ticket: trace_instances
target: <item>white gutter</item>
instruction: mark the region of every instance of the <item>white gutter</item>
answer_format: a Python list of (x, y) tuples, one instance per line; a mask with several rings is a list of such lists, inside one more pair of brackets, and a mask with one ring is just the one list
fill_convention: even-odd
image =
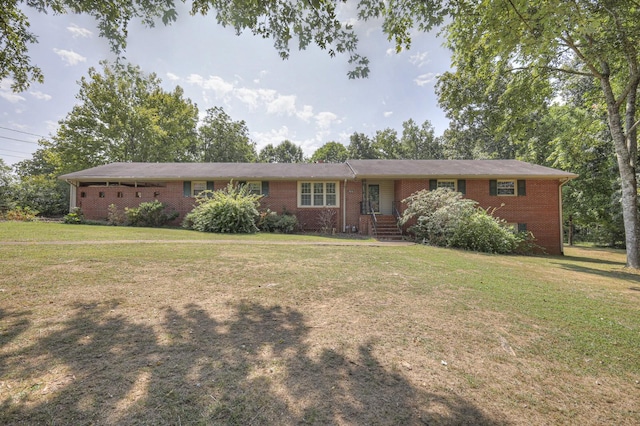
[(570, 181), (570, 178), (566, 178), (564, 181), (560, 179), (559, 192), (559, 212), (560, 234), (560, 253), (564, 256), (564, 237), (563, 212), (562, 193), (562, 189), (563, 185)]
[(346, 233), (346, 198), (347, 186), (346, 188), (347, 183), (347, 179), (345, 178), (344, 182), (343, 191), (343, 202), (342, 206), (343, 214), (343, 233)]

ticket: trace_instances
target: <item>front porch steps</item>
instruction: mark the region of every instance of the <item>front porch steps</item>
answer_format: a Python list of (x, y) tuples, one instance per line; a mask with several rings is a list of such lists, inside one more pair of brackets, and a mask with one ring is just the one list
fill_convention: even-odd
[(374, 238), (380, 241), (399, 241), (403, 240), (403, 236), (397, 225), (397, 220), (395, 216), (391, 215), (376, 215), (376, 225), (374, 229)]

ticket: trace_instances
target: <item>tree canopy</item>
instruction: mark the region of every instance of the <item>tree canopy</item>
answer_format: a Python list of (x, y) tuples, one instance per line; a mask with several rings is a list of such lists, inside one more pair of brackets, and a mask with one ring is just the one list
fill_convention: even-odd
[(302, 163), (304, 160), (304, 155), (301, 147), (288, 140), (285, 140), (275, 147), (271, 144), (266, 145), (260, 152), (258, 156), (258, 162), (275, 163)]
[(74, 171), (112, 162), (170, 162), (193, 161), (197, 154), (196, 128), (198, 113), (197, 107), (189, 100), (184, 98), (182, 89), (178, 86), (171, 92), (164, 91), (160, 86), (160, 79), (154, 74), (145, 74), (136, 66), (129, 64), (113, 64), (103, 61), (101, 72), (93, 68), (89, 69), (88, 77), (83, 77), (79, 83), (80, 89), (77, 95), (78, 103), (66, 117), (60, 121), (60, 126), (51, 143), (51, 149), (59, 156), (60, 172)]
[(76, 14), (85, 13), (94, 17), (98, 22), (100, 35), (108, 38), (113, 51), (118, 53), (125, 48), (128, 24), (135, 19), (139, 19), (148, 26), (153, 26), (157, 18), (166, 24), (174, 21), (177, 17), (173, 0), (112, 0), (105, 2), (90, 0), (6, 0), (0, 9), (0, 80), (9, 77), (12, 81), (12, 89), (17, 92), (26, 90), (32, 82), (42, 82), (44, 78), (41, 67), (30, 62), (29, 46), (37, 41), (37, 34), (33, 31), (23, 8), (30, 7), (42, 13), (65, 14)]
[(198, 161), (205, 162), (253, 162), (257, 159), (256, 144), (250, 139), (248, 127), (244, 121), (235, 121), (220, 107), (214, 107), (208, 109), (201, 125), (198, 130), (199, 138), (199, 144)]

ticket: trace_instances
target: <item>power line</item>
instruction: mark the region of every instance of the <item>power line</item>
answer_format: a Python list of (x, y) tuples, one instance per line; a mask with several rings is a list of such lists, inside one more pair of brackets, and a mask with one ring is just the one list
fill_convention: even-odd
[(12, 137), (2, 136), (0, 134), (0, 138), (10, 140), (19, 142), (35, 144), (38, 145), (38, 142), (29, 141), (21, 139), (11, 138)]
[(0, 156), (5, 157), (9, 157), (25, 159), (29, 158), (29, 156), (21, 156), (6, 154), (0, 154)]
[(2, 129), (15, 132), (24, 134), (38, 137), (42, 138), (46, 138), (48, 137), (37, 134), (27, 132), (9, 128), (1, 126), (0, 125), (0, 129)]
[(29, 155), (33, 155), (29, 153), (23, 153), (25, 152), (19, 151), (11, 150), (3, 148), (0, 148), (0, 151), (3, 151), (15, 153)]

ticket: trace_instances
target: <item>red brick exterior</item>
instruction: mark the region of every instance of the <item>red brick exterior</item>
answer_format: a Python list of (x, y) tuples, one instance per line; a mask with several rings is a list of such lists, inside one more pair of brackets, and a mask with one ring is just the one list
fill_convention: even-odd
[[(544, 248), (548, 254), (558, 254), (562, 253), (559, 189), (560, 182), (556, 180), (526, 180), (526, 196), (489, 196), (489, 179), (466, 179), (466, 197), (477, 201), (482, 208), (496, 209), (495, 215), (511, 223), (526, 224), (526, 228), (534, 234), (538, 244)], [(142, 202), (157, 200), (168, 205), (169, 209), (180, 213), (174, 224), (179, 224), (187, 213), (193, 208), (195, 199), (183, 196), (183, 181), (169, 181), (161, 187), (101, 186), (77, 187), (76, 205), (81, 208), (87, 219), (98, 220), (106, 220), (109, 204), (115, 204), (119, 208), (136, 207)], [(320, 228), (320, 213), (326, 209), (298, 207), (298, 181), (269, 181), (269, 195), (260, 200), (260, 210), (270, 210), (279, 213), (286, 211), (296, 215), (303, 230), (316, 230)], [(360, 215), (360, 204), (362, 200), (362, 182), (358, 180), (339, 181), (339, 207), (331, 208), (335, 213), (334, 226), (338, 232), (351, 231), (355, 226), (359, 233), (369, 234), (369, 217)], [(401, 201), (413, 193), (429, 187), (429, 179), (403, 179), (394, 181), (395, 201)], [(225, 187), (228, 181), (214, 181), (215, 190)], [(401, 206), (400, 211), (404, 210), (405, 206)]]

